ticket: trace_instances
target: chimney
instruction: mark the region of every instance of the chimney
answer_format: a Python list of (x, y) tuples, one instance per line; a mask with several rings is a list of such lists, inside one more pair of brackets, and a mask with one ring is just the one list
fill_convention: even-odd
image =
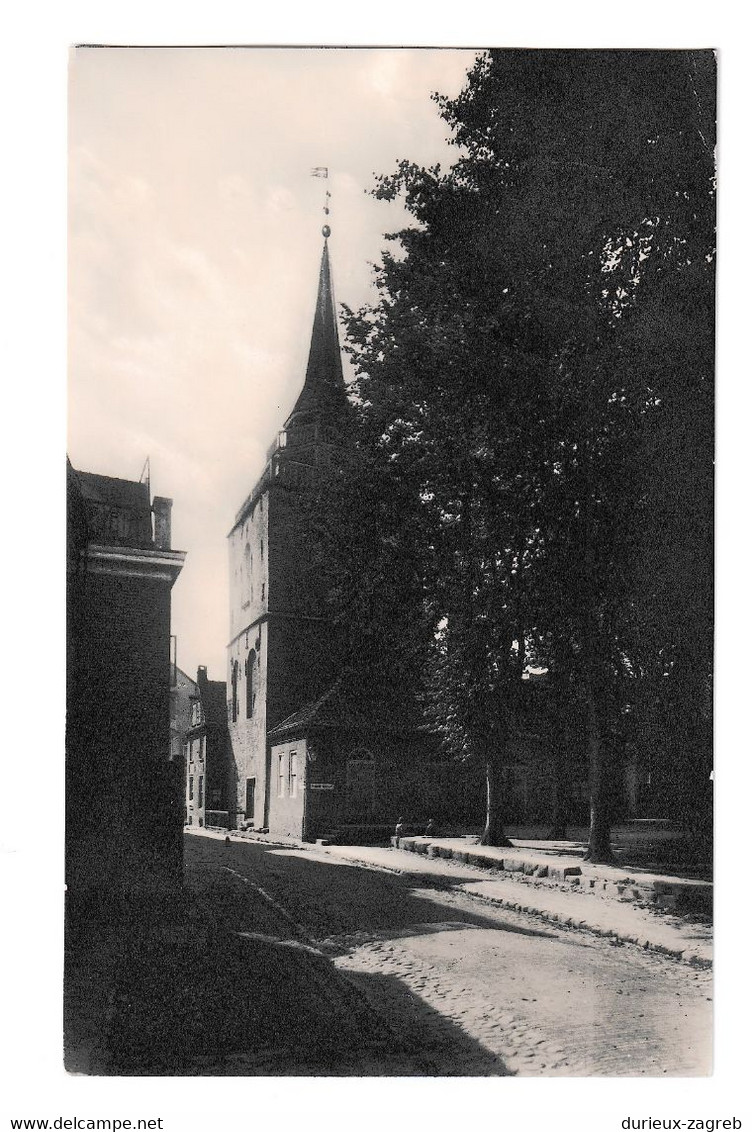
[(152, 506), (154, 517), (154, 541), (155, 548), (169, 550), (171, 545), (171, 517), (172, 499), (164, 497), (154, 496)]

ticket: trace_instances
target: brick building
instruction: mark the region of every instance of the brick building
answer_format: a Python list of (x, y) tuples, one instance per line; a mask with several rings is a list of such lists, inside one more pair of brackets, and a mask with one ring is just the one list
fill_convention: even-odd
[(200, 666), (197, 673), (196, 690), (192, 698), (190, 723), (184, 740), (185, 790), (185, 805), (186, 825), (227, 827), (229, 820), (227, 805), (229, 765), (228, 756), (229, 739), (226, 715), (226, 681), (209, 681), (206, 667)]
[(75, 471), (68, 463), (66, 807), (66, 878), (69, 900), (95, 890), (114, 894), (179, 883), (182, 855), (181, 766), (170, 762), (170, 592), (183, 564), (185, 553), (170, 549), (170, 499), (150, 496), (149, 484)]

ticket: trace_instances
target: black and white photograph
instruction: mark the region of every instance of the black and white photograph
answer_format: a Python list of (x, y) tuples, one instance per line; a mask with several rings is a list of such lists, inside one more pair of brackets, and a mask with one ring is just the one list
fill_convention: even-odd
[(3, 894), (0, 1122), (10, 1128), (92, 1132), (244, 1130), (495, 1132), (715, 1132), (749, 1127), (747, 863), (748, 423), (748, 46), (738, 8), (687, 1), (625, 7), (534, 0), (531, 4), (246, 5), (71, 2), (10, 10), (3, 69), (5, 389), (5, 812), (0, 828), (0, 889)]
[(64, 1057), (69, 1074), (113, 1076), (422, 1077), (704, 1077), (713, 1070), (713, 618), (716, 53), (711, 49), (146, 48), (88, 45), (70, 50)]

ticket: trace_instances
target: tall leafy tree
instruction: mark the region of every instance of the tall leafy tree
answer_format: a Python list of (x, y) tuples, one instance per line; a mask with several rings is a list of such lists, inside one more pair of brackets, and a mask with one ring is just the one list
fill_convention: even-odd
[[(452, 751), (486, 761), (489, 798), (486, 840), (504, 842), (498, 774), (521, 699), (526, 649), (532, 641), (552, 640), (551, 666), (559, 687), (572, 689), (574, 724), (589, 754), (591, 806), (590, 857), (609, 859), (614, 738), (631, 708), (623, 690), (648, 671), (657, 648), (675, 690), (675, 713), (708, 676), (707, 649), (697, 663), (686, 646), (694, 625), (706, 630), (712, 389), (712, 57), (684, 52), (511, 52), (482, 55), (456, 100), (436, 98), (459, 154), (448, 173), (404, 163), (375, 190), (383, 199), (401, 195), (415, 223), (392, 237), (398, 248), (385, 256), (377, 272), (378, 303), (347, 318), (363, 408), (381, 460), (403, 482), (402, 515), (414, 515), (424, 541), (417, 565), (431, 646), (427, 669), (428, 707)], [(701, 580), (678, 628), (671, 617), (671, 585), (648, 580), (672, 558), (665, 531), (678, 531), (687, 514), (661, 485), (681, 458), (689, 464), (688, 482), (697, 535), (667, 574), (681, 584), (702, 559)], [(690, 322), (701, 346), (693, 358), (684, 357)], [(661, 527), (648, 518), (662, 510), (667, 519)], [(696, 441), (676, 440), (677, 424)]]
[[(696, 598), (688, 621), (704, 634), (705, 656), (711, 638), (707, 628), (710, 556), (708, 539), (712, 386), (712, 317), (712, 295), (713, 61), (709, 53), (659, 52), (501, 52), (480, 60), (459, 99), (441, 105), (467, 155), (455, 167), (506, 205), (511, 231), (520, 215), (528, 220), (514, 277), (527, 321), (541, 320), (550, 350), (546, 382), (555, 403), (549, 422), (550, 457), (546, 463), (546, 556), (549, 569), (542, 588), (541, 618), (564, 651), (578, 687), (591, 773), (591, 857), (609, 857), (610, 794), (607, 736), (614, 728), (615, 682), (638, 669), (651, 637), (649, 595), (661, 590), (638, 564), (647, 557), (659, 571), (668, 566), (672, 544), (665, 536), (693, 516), (694, 537), (682, 540), (699, 575), (682, 572)], [(660, 600), (664, 648), (677, 639), (671, 600)], [(678, 495), (665, 489), (671, 467), (695, 487)], [(685, 436), (691, 418), (695, 447), (665, 443), (667, 430)], [(659, 496), (669, 524), (645, 523)], [(666, 662), (680, 688), (692, 688), (672, 659)], [(689, 341), (698, 361), (684, 365)], [(701, 681), (708, 664), (700, 662), (694, 671)]]
[[(488, 225), (478, 224), (478, 195), (453, 178), (403, 165), (395, 177), (383, 180), (378, 193), (386, 197), (404, 191), (420, 226), (398, 234), (407, 256), (386, 255), (378, 276), (382, 299), (377, 309), (349, 315), (349, 332), (358, 370), (365, 417), (377, 423), (378, 443), (396, 474), (412, 484), (412, 504), (421, 511), (426, 531), (423, 566), (426, 608), (433, 633), (425, 674), (427, 712), (452, 754), (479, 760), (486, 766), (488, 807), (484, 841), (504, 845), (501, 775), (517, 708), (524, 665), (529, 576), (536, 562), (537, 540), (534, 523), (536, 451), (544, 432), (531, 428), (541, 394), (529, 377), (536, 364), (534, 341), (524, 356), (505, 336), (503, 317), (493, 310), (504, 303), (505, 282), (495, 244), (488, 242)], [(491, 338), (493, 348), (477, 349), (483, 338)]]
[(425, 548), (429, 534), (422, 510), (414, 505), (415, 484), (408, 467), (397, 470), (380, 443), (380, 429), (356, 401), (343, 408), (340, 419), (328, 419), (328, 429), (332, 444), (328, 459), (319, 465), (299, 500), (299, 519), (303, 527), (307, 558), (305, 591), (317, 594), (318, 610), (326, 603), (332, 632), (328, 644), (327, 666), (338, 680), (341, 698), (381, 714), (403, 719), (406, 724), (421, 722), (415, 696), (430, 638), (425, 609)]

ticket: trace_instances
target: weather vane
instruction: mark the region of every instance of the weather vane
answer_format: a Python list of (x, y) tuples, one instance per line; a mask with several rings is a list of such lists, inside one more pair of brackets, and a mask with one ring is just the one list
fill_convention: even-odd
[[(328, 167), (314, 167), (311, 171), (311, 176), (328, 180), (329, 174)], [(324, 213), (327, 217), (330, 213), (329, 202), (331, 198), (331, 194), (327, 187), (325, 194), (325, 202), (323, 208)], [(331, 233), (331, 228), (326, 222), (322, 228), (322, 233), (326, 240)]]

